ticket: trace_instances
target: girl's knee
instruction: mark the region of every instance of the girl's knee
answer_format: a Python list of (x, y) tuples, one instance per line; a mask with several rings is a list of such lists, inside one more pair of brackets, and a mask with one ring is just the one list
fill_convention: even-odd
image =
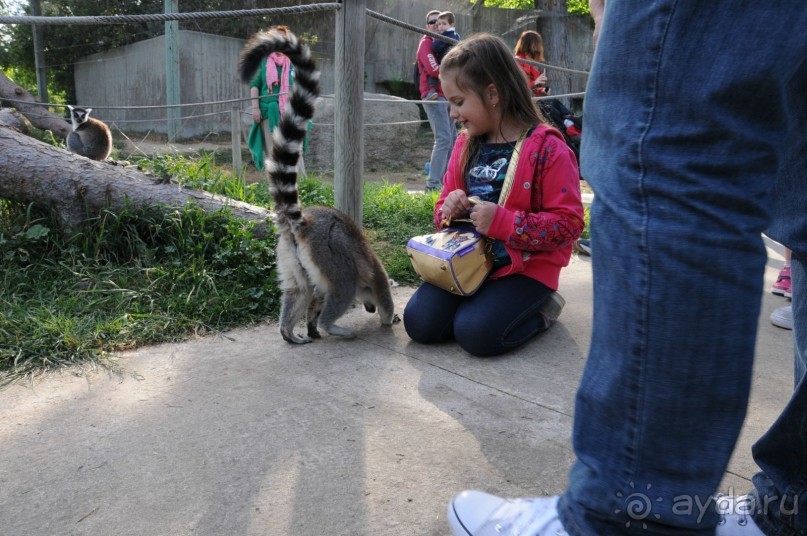
[(466, 352), (476, 357), (490, 357), (498, 355), (507, 351), (502, 345), (502, 338), (500, 333), (490, 329), (491, 325), (478, 325), (472, 322), (457, 322), (455, 326), (455, 339), (458, 345)]
[(419, 306), (420, 302), (417, 300), (411, 300), (406, 306), (403, 313), (403, 322), (406, 333), (413, 341), (422, 344), (430, 344), (450, 340), (452, 336), (450, 324), (446, 322), (445, 316), (436, 316), (431, 308)]
[(548, 324), (540, 313), (533, 315), (527, 315), (505, 326), (494, 326), (487, 320), (481, 319), (477, 322), (466, 317), (455, 323), (454, 331), (456, 341), (466, 352), (477, 357), (494, 357), (512, 351), (528, 342), (547, 329)]
[(404, 313), (403, 323), (406, 332), (410, 339), (415, 342), (421, 344), (431, 344), (440, 342), (444, 342), (451, 339), (451, 332), (442, 324), (427, 321), (423, 318), (419, 318), (413, 315)]

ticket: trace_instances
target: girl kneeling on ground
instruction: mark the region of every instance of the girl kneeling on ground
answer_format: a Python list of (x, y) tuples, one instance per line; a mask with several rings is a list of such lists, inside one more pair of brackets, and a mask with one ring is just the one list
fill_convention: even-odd
[[(559, 315), (565, 302), (557, 292), (560, 270), (569, 264), (573, 244), (585, 227), (576, 159), (559, 132), (548, 124), (536, 107), (523, 72), (503, 40), (488, 34), (480, 34), (460, 42), (446, 54), (439, 73), (443, 90), (450, 105), (450, 117), (464, 127), (455, 144), (444, 180), (443, 189), (435, 207), (435, 223), (438, 228), (444, 219), (470, 217), (477, 232), (493, 239), (494, 271), (475, 294), (463, 298), (424, 282), (413, 295), (404, 311), (404, 327), (414, 341), (425, 344), (454, 340), (471, 355), (495, 356), (516, 348), (549, 328)], [(497, 204), (515, 145), (523, 133), (525, 137), (518, 159), (512, 189), (503, 207)], [(478, 196), (484, 202), (472, 207), (469, 196)]]

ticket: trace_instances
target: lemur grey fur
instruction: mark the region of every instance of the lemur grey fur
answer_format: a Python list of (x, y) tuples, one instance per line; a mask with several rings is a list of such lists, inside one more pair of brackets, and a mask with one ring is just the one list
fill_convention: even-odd
[[(295, 68), (295, 79), (287, 108), (273, 134), (271, 157), (266, 160), (270, 190), (274, 202), (275, 222), (278, 235), (276, 253), (279, 277), (283, 293), (280, 317), (280, 333), (287, 342), (301, 344), (319, 337), (318, 327), (329, 334), (352, 338), (356, 335), (350, 330), (335, 324), (357, 297), (369, 313), (378, 310), (382, 325), (391, 325), (395, 317), (389, 279), (383, 266), (360, 229), (346, 214), (329, 207), (313, 206), (302, 209), (299, 203), (296, 168), (302, 149), (309, 121), (313, 116), (319, 91), (319, 73), (306, 45), (285, 28), (279, 27), (253, 35), (240, 54), (239, 73), (242, 81), (247, 84), (259, 68), (261, 60), (273, 52), (280, 52), (289, 57)], [(296, 336), (293, 328), (306, 316), (307, 336)]]
[(67, 135), (66, 145), (69, 151), (94, 160), (106, 160), (112, 149), (112, 136), (110, 130), (106, 124), (99, 120), (88, 117), (93, 108), (82, 108), (68, 105), (70, 113), (73, 131)]

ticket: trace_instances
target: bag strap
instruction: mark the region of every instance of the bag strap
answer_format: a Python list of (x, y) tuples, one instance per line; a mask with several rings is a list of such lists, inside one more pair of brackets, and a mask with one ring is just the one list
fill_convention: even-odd
[[(529, 129), (524, 129), (521, 132), (514, 148), (507, 171), (498, 202), (500, 206), (504, 205), (512, 189), (514, 181), (516, 168), (518, 163), (522, 146)], [(482, 202), (478, 196), (472, 196), (467, 199), (473, 206)], [(449, 218), (443, 220), (442, 226), (450, 226), (453, 221)], [(452, 220), (455, 222), (470, 222), (471, 220), (467, 218), (459, 218)]]
[(529, 129), (524, 129), (520, 134), (513, 151), (500, 195), (498, 204), (503, 207), (512, 189), (516, 168), (519, 160), (521, 149), (527, 133)]

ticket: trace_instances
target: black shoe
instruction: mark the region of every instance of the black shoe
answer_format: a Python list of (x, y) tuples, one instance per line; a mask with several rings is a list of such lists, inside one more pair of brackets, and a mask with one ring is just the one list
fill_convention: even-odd
[(565, 304), (565, 299), (557, 292), (551, 292), (542, 305), (539, 310), (549, 322), (550, 325), (558, 319)]

